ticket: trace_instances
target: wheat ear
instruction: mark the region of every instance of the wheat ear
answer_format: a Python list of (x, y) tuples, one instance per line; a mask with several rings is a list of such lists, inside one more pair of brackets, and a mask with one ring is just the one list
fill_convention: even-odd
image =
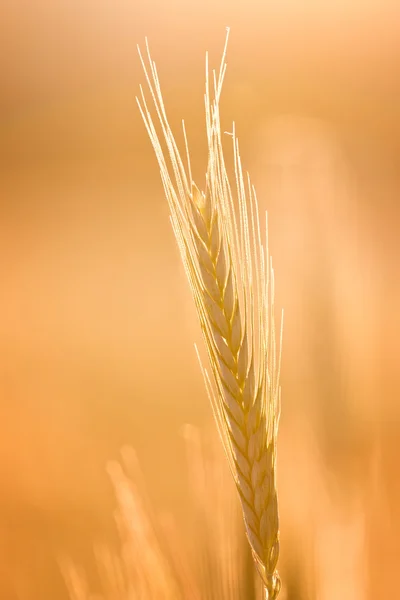
[(183, 129), (186, 151), (186, 167), (181, 157), (166, 115), (157, 71), (146, 42), (149, 69), (140, 55), (167, 152), (162, 149), (142, 88), (138, 104), (158, 160), (173, 227), (197, 309), (208, 354), (213, 377), (203, 370), (215, 417), (240, 497), (247, 535), (255, 562), (263, 582), (267, 600), (277, 599), (281, 583), (276, 568), (279, 551), (279, 527), (275, 472), (276, 462), (276, 447), (280, 400), (279, 374), (280, 370), (280, 354), (277, 350), (274, 320), (274, 276), (266, 244), (262, 244), (255, 191), (247, 175), (245, 186), (237, 140), (233, 129), (232, 135), (235, 176), (235, 194), (231, 189), (225, 165), (221, 136), (219, 103), (226, 67), (225, 61), (227, 36), (219, 73), (213, 72), (213, 99), (210, 95), (208, 65), (206, 58), (206, 89), (205, 98), (208, 157), (205, 192), (201, 192), (192, 180), (188, 147), (184, 123)]

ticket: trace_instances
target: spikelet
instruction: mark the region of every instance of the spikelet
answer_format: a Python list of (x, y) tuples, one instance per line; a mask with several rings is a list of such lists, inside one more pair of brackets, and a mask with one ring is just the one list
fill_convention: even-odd
[(204, 193), (192, 180), (188, 146), (184, 124), (183, 129), (186, 148), (186, 167), (181, 157), (166, 115), (158, 75), (146, 41), (149, 69), (139, 52), (166, 148), (164, 153), (142, 89), (138, 104), (158, 160), (165, 194), (169, 204), (173, 228), (196, 306), (208, 354), (212, 375), (202, 369), (218, 427), (241, 500), (246, 531), (256, 565), (264, 585), (266, 598), (270, 600), (277, 598), (280, 588), (280, 581), (276, 568), (279, 551), (279, 528), (276, 483), (276, 447), (280, 405), (280, 341), (277, 353), (274, 310), (274, 276), (266, 242), (262, 245), (256, 194), (248, 176), (245, 184), (234, 126), (232, 132), (235, 185), (233, 194), (226, 170), (221, 135), (219, 104), (226, 67), (225, 60), (229, 29), (218, 75), (213, 70), (213, 98), (210, 94), (208, 63), (206, 58), (206, 85), (205, 100), (208, 161)]

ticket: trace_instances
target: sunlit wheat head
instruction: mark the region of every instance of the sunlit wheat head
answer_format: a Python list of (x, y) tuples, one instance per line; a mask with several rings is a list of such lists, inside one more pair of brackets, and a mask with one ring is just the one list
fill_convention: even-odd
[(189, 151), (184, 125), (185, 157), (183, 161), (170, 127), (163, 101), (158, 73), (147, 46), (148, 67), (140, 54), (165, 150), (162, 145), (142, 88), (138, 105), (158, 160), (166, 197), (169, 204), (173, 228), (197, 310), (209, 359), (211, 374), (204, 368), (203, 373), (218, 427), (240, 497), (247, 535), (257, 567), (264, 584), (268, 600), (276, 598), (281, 586), (276, 568), (279, 551), (279, 529), (276, 484), (276, 451), (280, 398), (279, 376), (280, 372), (280, 353), (277, 349), (274, 310), (274, 277), (266, 241), (262, 237), (255, 191), (248, 176), (244, 176), (234, 127), (230, 135), (233, 143), (234, 182), (230, 183), (226, 169), (220, 122), (219, 104), (226, 68), (226, 44), (218, 74), (214, 70), (210, 81), (207, 62), (205, 101), (208, 158), (204, 191), (192, 180)]

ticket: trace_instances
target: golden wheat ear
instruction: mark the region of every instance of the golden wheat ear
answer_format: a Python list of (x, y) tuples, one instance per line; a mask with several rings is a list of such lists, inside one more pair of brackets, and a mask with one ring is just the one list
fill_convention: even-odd
[(142, 88), (138, 105), (157, 157), (165, 193), (170, 208), (172, 224), (197, 310), (208, 355), (212, 376), (203, 371), (214, 414), (240, 497), (246, 531), (256, 565), (265, 587), (265, 595), (268, 600), (278, 598), (280, 581), (276, 568), (279, 551), (279, 527), (276, 485), (276, 450), (280, 403), (280, 355), (282, 328), (280, 333), (279, 352), (277, 348), (274, 309), (274, 276), (266, 242), (263, 246), (255, 191), (248, 176), (244, 179), (234, 127), (232, 133), (235, 180), (232, 192), (225, 165), (220, 123), (219, 102), (226, 69), (225, 58), (228, 39), (227, 35), (219, 72), (212, 72), (213, 93), (211, 98), (207, 58), (205, 103), (208, 160), (204, 193), (192, 180), (188, 147), (184, 125), (183, 130), (186, 149), (186, 168), (181, 157), (166, 115), (157, 71), (146, 42), (148, 67), (139, 53), (166, 149), (164, 153)]

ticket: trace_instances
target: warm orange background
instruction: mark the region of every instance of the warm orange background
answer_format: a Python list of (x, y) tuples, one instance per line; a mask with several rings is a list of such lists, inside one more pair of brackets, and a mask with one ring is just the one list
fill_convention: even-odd
[[(155, 159), (134, 100), (143, 77), (135, 46), (147, 35), (158, 67), (170, 120), (176, 128), (185, 116), (196, 178), (201, 184), (206, 165), (203, 119), (204, 54), (209, 49), (212, 64), (218, 66), (227, 24), (231, 27), (227, 77), (222, 104), (225, 129), (235, 119), (245, 169), (250, 170), (262, 210), (269, 210), (270, 244), (276, 267), (277, 305), (285, 308), (280, 471), (283, 557), (303, 567), (314, 526), (325, 552), (332, 553), (330, 572), (317, 573), (326, 586), (317, 598), (395, 598), (398, 591), (396, 568), (400, 560), (399, 391), (400, 63), (400, 7), (389, 0), (318, 2), (283, 1), (83, 0), (22, 0), (0, 4), (0, 250), (0, 419), (0, 600), (64, 600), (65, 593), (53, 556), (66, 551), (90, 570), (92, 540), (112, 537), (113, 496), (103, 466), (125, 442), (136, 447), (155, 504), (175, 511), (184, 524), (187, 511), (185, 463), (179, 430), (186, 421), (204, 427), (211, 418), (192, 343), (200, 339), (194, 310), (172, 234)], [(306, 519), (319, 509), (335, 531), (336, 521), (362, 517), (363, 593), (348, 595), (355, 577), (343, 556), (350, 543), (345, 534), (341, 546)]]

